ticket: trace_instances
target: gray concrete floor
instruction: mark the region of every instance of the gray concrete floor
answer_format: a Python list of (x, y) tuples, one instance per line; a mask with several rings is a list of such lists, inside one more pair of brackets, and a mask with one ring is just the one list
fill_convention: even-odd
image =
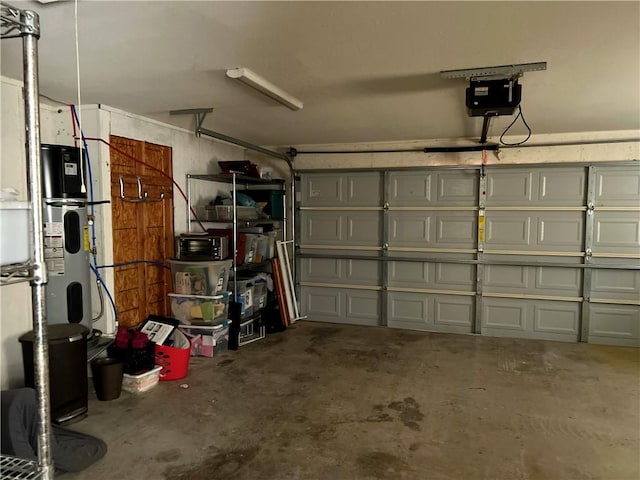
[(110, 448), (105, 458), (82, 473), (63, 475), (64, 479), (182, 479), (186, 480), (285, 479), (351, 480), (356, 479), (594, 479), (617, 480), (640, 478), (640, 349), (415, 332), (378, 328), (299, 322), (285, 332), (214, 358), (193, 358), (187, 379), (161, 383), (146, 393), (135, 395), (124, 392), (117, 401), (99, 402), (91, 391), (88, 418), (70, 427), (103, 438)]

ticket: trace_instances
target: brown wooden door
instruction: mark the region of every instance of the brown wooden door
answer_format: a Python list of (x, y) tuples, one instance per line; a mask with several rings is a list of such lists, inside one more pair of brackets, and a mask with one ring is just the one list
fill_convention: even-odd
[[(114, 136), (110, 136), (112, 223), (114, 264), (127, 264), (115, 268), (115, 286), (114, 297), (120, 326), (133, 327), (141, 323), (149, 314), (170, 315), (167, 293), (171, 291), (171, 272), (162, 266), (174, 253), (173, 210), (172, 183), (163, 173), (170, 176), (172, 172), (172, 152), (170, 147)], [(143, 194), (143, 201), (128, 201), (121, 199), (121, 178), (124, 188), (124, 197), (131, 200), (139, 200), (138, 180)], [(130, 156), (144, 163), (136, 162)]]

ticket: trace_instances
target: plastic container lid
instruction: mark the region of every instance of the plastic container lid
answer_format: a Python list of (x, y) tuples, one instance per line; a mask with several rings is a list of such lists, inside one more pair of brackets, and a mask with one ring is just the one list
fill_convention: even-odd
[[(49, 344), (54, 343), (71, 343), (87, 338), (89, 331), (84, 325), (67, 323), (69, 324), (51, 324), (47, 325), (48, 339)], [(35, 343), (35, 332), (32, 330), (20, 336), (18, 341), (26, 343)]]

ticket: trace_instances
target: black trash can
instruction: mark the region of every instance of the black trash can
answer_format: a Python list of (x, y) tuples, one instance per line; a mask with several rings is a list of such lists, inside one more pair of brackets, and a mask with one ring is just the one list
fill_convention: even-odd
[(95, 389), (98, 400), (105, 401), (113, 400), (119, 398), (121, 392), (124, 369), (124, 363), (122, 359), (113, 357), (95, 358), (91, 363), (91, 367)]
[[(87, 343), (88, 329), (80, 324), (48, 324), (47, 329), (48, 335), (49, 357), (50, 407), (52, 422), (62, 425), (72, 423), (86, 417), (88, 409)], [(33, 347), (35, 340), (35, 333), (31, 331), (18, 338), (22, 345), (25, 385), (35, 389), (33, 353)]]

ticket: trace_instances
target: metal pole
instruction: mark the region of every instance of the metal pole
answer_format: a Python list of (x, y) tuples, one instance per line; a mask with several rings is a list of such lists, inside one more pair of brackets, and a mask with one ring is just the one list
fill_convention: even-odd
[(291, 161), (287, 155), (272, 151), (267, 149), (250, 143), (224, 134), (203, 128), (197, 128), (196, 133), (202, 134), (233, 144), (276, 158), (287, 162), (287, 163), (292, 171), (293, 167)]
[(48, 338), (46, 325), (45, 285), (47, 281), (47, 273), (44, 259), (41, 172), (40, 142), (38, 58), (39, 18), (34, 11), (23, 11), (21, 16), (24, 23), (32, 28), (23, 37), (25, 122), (26, 128), (27, 175), (29, 182), (29, 194), (33, 218), (34, 276), (32, 283), (32, 297), (34, 340), (34, 374), (38, 411), (38, 460), (43, 479), (52, 479), (54, 474), (52, 465), (49, 390), (49, 371)]
[(491, 118), (498, 115), (495, 113), (488, 113), (484, 115), (482, 131), (480, 141), (479, 143), (483, 144), (486, 143)]

